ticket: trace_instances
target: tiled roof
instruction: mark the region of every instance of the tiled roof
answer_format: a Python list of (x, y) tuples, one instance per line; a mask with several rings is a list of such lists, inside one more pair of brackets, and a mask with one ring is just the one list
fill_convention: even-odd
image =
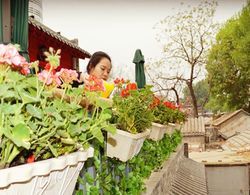
[(205, 135), (205, 124), (204, 119), (203, 117), (193, 118), (190, 117), (184, 124), (181, 130), (182, 134), (185, 136), (196, 136)]
[(225, 114), (220, 117), (212, 122), (213, 125), (216, 126), (217, 126), (223, 123), (231, 118), (241, 112), (243, 112), (248, 115), (250, 115), (250, 114), (242, 109), (240, 109), (233, 112), (229, 113), (227, 113)]
[(199, 163), (202, 163), (206, 165), (235, 165), (246, 164), (250, 162), (250, 154), (249, 156), (248, 152), (242, 152), (242, 153), (234, 151), (226, 151), (221, 149), (219, 150), (214, 150), (202, 152), (191, 152), (189, 153), (189, 157)]
[(43, 24), (39, 22), (31, 17), (29, 17), (29, 19), (28, 23), (38, 29), (44, 32), (50, 36), (69, 46), (72, 48), (76, 49), (82, 53), (84, 53), (85, 56), (89, 58), (91, 57), (91, 54), (88, 52), (84, 50), (77, 45), (72, 42), (68, 39), (56, 32), (51, 29)]
[(199, 163), (196, 162), (183, 156), (181, 159), (178, 169), (177, 169), (175, 177), (172, 182), (169, 194), (188, 195), (206, 195), (208, 194), (206, 180), (205, 172), (205, 168), (203, 164)]
[(250, 129), (246, 131), (244, 131), (228, 139), (222, 146), (223, 149), (229, 151), (234, 151), (241, 152), (250, 151)]
[(218, 134), (222, 136), (221, 137), (225, 138), (223, 139), (228, 139), (232, 137), (236, 134), (236, 131), (237, 130), (233, 129), (229, 131), (218, 131)]

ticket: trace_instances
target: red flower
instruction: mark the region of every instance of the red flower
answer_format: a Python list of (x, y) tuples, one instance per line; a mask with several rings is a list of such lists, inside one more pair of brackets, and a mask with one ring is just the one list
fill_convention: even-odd
[(35, 156), (36, 155), (32, 154), (27, 158), (27, 163), (31, 163), (35, 161)]
[(137, 84), (135, 83), (129, 83), (128, 85), (127, 83), (126, 89), (129, 90), (137, 90)]
[(154, 96), (153, 102), (154, 103), (150, 104), (150, 108), (154, 108), (157, 107), (160, 103), (160, 99), (158, 97)]
[(172, 103), (167, 101), (166, 100), (163, 104), (167, 107), (171, 109), (176, 109), (176, 106)]
[(124, 84), (125, 82), (123, 78), (119, 79), (120, 78), (116, 78), (114, 81), (115, 84)]
[[(48, 63), (47, 63), (44, 68), (44, 70), (50, 71), (51, 65)], [(55, 68), (54, 70), (53, 68), (51, 71), (52, 74), (55, 74), (56, 72)]]
[(114, 81), (115, 84), (119, 84), (120, 83), (120, 79), (118, 78), (117, 77)]
[(103, 80), (101, 79), (99, 79), (94, 76), (90, 75), (88, 79), (86, 80), (89, 81), (85, 83), (85, 89), (88, 91), (105, 91), (105, 86), (104, 88)]
[(127, 89), (122, 89), (121, 94), (122, 97), (126, 97), (129, 96), (129, 90)]

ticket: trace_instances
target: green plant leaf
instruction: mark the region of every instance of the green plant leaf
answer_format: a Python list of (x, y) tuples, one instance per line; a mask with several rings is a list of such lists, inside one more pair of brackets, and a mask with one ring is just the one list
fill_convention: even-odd
[(117, 130), (115, 126), (110, 124), (108, 125), (104, 128), (104, 129), (112, 134), (115, 134)]
[(57, 150), (49, 143), (51, 142), (47, 142), (48, 146), (50, 149), (53, 155), (56, 157), (58, 156)]
[(68, 133), (72, 136), (74, 137), (75, 136), (79, 135), (81, 132), (81, 130), (79, 126), (78, 125), (70, 124), (68, 128)]
[(30, 104), (29, 103), (26, 107), (28, 113), (29, 113), (33, 116), (37, 118), (42, 119), (43, 115), (42, 111), (38, 108)]
[(90, 184), (94, 184), (94, 179), (89, 173), (85, 173), (85, 178), (87, 183), (88, 182)]
[(4, 134), (19, 147), (23, 147), (27, 149), (31, 148), (30, 147), (30, 136), (31, 134), (29, 128), (24, 124), (18, 124), (10, 131), (6, 129), (4, 130)]
[(49, 106), (51, 107), (47, 107), (43, 110), (45, 111), (47, 115), (55, 117), (55, 119), (59, 121), (63, 121), (63, 119), (60, 114), (59, 114), (57, 109), (55, 107)]
[(111, 107), (112, 105), (103, 99), (99, 98), (97, 98), (95, 103), (97, 107), (99, 107), (103, 109), (103, 110)]
[(16, 113), (13, 117), (9, 117), (9, 119), (12, 123), (14, 126), (15, 126), (21, 123), (24, 124), (25, 122), (25, 118), (23, 114)]
[(92, 129), (92, 131), (91, 132), (94, 137), (98, 139), (102, 144), (104, 140), (104, 139), (101, 129), (99, 127), (95, 127), (90, 129)]
[(7, 114), (15, 114), (15, 113), (19, 114), (21, 112), (20, 105), (18, 104), (14, 104), (10, 105), (12, 104), (5, 104), (7, 103), (0, 105), (0, 109), (2, 113)]
[(107, 120), (111, 118), (111, 114), (106, 113), (103, 113), (102, 115), (101, 113), (100, 120), (106, 121), (104, 120)]
[(0, 97), (5, 97), (7, 92), (8, 92), (9, 86), (5, 84), (1, 84), (0, 87)]
[(38, 102), (40, 100), (38, 99), (37, 98), (32, 96), (28, 93), (23, 91), (19, 91), (19, 95), (21, 96), (23, 104), (32, 103)]

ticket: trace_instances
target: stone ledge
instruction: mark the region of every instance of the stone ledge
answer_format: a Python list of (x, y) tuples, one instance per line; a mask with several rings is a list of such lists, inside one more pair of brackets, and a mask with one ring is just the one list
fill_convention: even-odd
[(157, 172), (153, 172), (147, 180), (145, 180), (146, 190), (142, 195), (164, 195), (168, 194), (191, 195), (197, 194), (198, 195), (207, 195), (207, 187), (205, 173), (205, 169), (204, 165), (196, 162), (184, 156), (184, 144), (180, 144), (177, 148), (163, 164), (161, 169)]
[[(179, 164), (177, 162), (179, 161), (180, 157), (184, 155), (184, 145), (182, 144), (180, 144), (176, 149), (170, 156), (163, 164), (161, 169), (159, 171), (155, 172), (153, 172), (150, 176), (145, 182), (146, 188), (146, 192), (143, 193), (143, 195), (150, 195), (159, 194), (158, 191), (160, 191), (162, 192), (166, 190), (160, 188), (167, 188), (171, 186), (171, 181), (173, 178), (174, 173), (175, 173), (178, 166), (175, 165)], [(165, 184), (163, 186), (163, 178), (168, 178), (168, 181), (164, 181)]]

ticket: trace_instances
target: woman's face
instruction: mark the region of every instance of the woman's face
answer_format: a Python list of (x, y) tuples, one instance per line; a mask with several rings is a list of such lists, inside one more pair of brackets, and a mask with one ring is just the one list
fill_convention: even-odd
[(111, 62), (106, 58), (102, 58), (98, 64), (96, 64), (96, 66), (90, 70), (90, 75), (92, 75), (98, 78), (98, 79), (102, 79), (106, 81), (109, 77), (109, 76), (111, 69)]

